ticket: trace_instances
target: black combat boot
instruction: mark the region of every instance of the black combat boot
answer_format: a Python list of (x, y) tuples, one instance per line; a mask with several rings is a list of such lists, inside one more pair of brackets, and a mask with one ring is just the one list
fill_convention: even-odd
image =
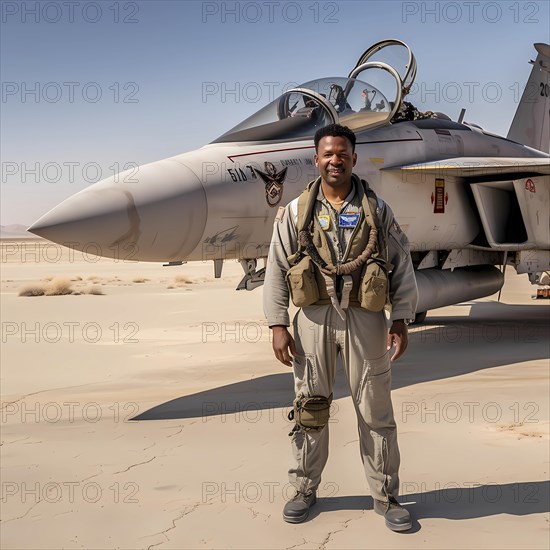
[(386, 502), (374, 499), (374, 509), (376, 513), (385, 517), (385, 524), (390, 530), (397, 531), (405, 531), (411, 529), (412, 523), (410, 513), (398, 503), (394, 497), (390, 496), (388, 502)]
[(309, 514), (309, 510), (316, 502), (316, 492), (312, 491), (305, 493), (298, 491), (285, 505), (283, 512), (283, 518), (286, 522), (293, 523), (300, 523), (306, 520)]

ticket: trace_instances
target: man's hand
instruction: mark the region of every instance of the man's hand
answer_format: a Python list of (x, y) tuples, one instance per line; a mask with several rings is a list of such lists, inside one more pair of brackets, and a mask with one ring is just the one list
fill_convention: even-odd
[(292, 367), (292, 357), (296, 355), (295, 342), (286, 326), (277, 325), (272, 327), (273, 335), (272, 346), (276, 357), (280, 362), (287, 366)]
[(408, 333), (407, 326), (403, 320), (395, 320), (392, 325), (389, 331), (387, 341), (387, 350), (390, 350), (395, 343), (395, 351), (391, 358), (391, 362), (397, 360), (406, 350), (408, 343)]

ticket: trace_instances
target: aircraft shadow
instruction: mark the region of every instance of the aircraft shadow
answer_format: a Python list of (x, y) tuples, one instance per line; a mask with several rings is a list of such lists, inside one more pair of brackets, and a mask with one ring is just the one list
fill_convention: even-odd
[[(550, 328), (550, 317), (548, 308), (535, 305), (510, 305), (486, 302), (473, 304), (468, 317), (457, 317), (429, 316), (424, 325), (412, 328), (409, 334), (409, 347), (405, 356), (392, 365), (392, 386), (394, 390), (420, 383), (455, 377), (480, 370), (538, 359), (547, 359), (550, 353), (550, 341), (547, 336)], [(293, 398), (293, 375), (289, 372), (272, 374), (180, 397), (158, 405), (132, 418), (132, 420), (152, 420), (196, 418), (254, 411), (291, 406)], [(334, 389), (334, 399), (349, 396), (349, 390), (341, 365), (338, 369)]]
[(486, 369), (539, 359), (547, 359), (550, 354), (550, 308), (538, 305), (511, 305), (494, 302), (484, 302), (460, 305), (471, 309), (468, 316), (438, 316), (436, 309), (433, 315), (428, 315), (424, 324), (417, 327), (412, 327), (409, 336), (409, 348), (405, 356), (399, 361), (392, 365), (392, 388), (396, 389), (417, 383), (448, 378)]
[[(436, 518), (455, 520), (461, 520), (479, 518), (502, 514), (521, 516), (550, 512), (550, 481), (537, 481), (535, 482), (524, 482), (470, 486), (473, 484), (448, 483), (446, 488), (430, 491), (411, 493), (400, 497), (400, 502), (410, 511), (413, 518), (413, 528), (408, 533), (418, 531), (422, 528), (419, 522), (423, 519)], [(347, 496), (322, 498), (322, 494), (316, 506), (311, 509), (308, 521), (326, 512), (345, 510), (373, 510), (373, 500), (371, 496)], [(410, 483), (409, 488), (419, 487), (417, 483)]]

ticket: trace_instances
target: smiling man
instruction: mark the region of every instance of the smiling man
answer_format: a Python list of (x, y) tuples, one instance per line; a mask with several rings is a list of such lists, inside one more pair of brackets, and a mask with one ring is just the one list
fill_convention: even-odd
[[(410, 515), (396, 500), (399, 486), (398, 470), (400, 458), (391, 399), (390, 349), (395, 346), (391, 361), (398, 359), (407, 348), (407, 329), (405, 320), (414, 318), (417, 299), (417, 289), (406, 237), (397, 224), (390, 209), (353, 171), (357, 158), (355, 151), (355, 136), (349, 128), (338, 125), (329, 125), (317, 131), (314, 138), (316, 151), (315, 162), (321, 175), (309, 184), (303, 193), (278, 213), (275, 221), (264, 286), (264, 308), (268, 323), (273, 332), (273, 348), (276, 358), (285, 365), (293, 367), (295, 383), (294, 407), (289, 416), (295, 423), (291, 433), (294, 461), (288, 475), (297, 492), (285, 506), (282, 517), (289, 523), (299, 523), (307, 519), (310, 507), (316, 503), (316, 492), (329, 451), (328, 425), (337, 354), (340, 352), (357, 414), (361, 456), (376, 512), (384, 516), (388, 527), (401, 532), (412, 527)], [(289, 298), (300, 308), (293, 321), (294, 338), (289, 331)], [(384, 310), (391, 305), (391, 323), (389, 331)]]

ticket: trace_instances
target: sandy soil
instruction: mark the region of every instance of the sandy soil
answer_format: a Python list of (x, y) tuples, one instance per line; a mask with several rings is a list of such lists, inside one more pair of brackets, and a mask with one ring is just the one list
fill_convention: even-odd
[[(214, 280), (212, 263), (196, 263), (173, 267), (101, 259), (34, 241), (1, 241), (1, 277), (2, 351), (1, 541), (1, 548), (299, 548), (303, 549), (428, 548), (549, 548), (549, 302), (530, 299), (536, 289), (509, 269), (500, 304), (494, 297), (432, 311), (423, 326), (412, 328), (408, 353), (393, 366), (393, 395), (402, 458), (401, 499), (415, 517), (413, 530), (403, 534), (390, 532), (373, 509), (359, 458), (355, 416), (340, 372), (331, 419), (331, 454), (310, 520), (300, 525), (285, 524), (280, 514), (285, 501), (292, 493), (285, 476), (290, 456), (288, 411), (292, 398), (292, 378), (287, 368), (274, 361), (261, 307), (262, 290), (235, 292), (243, 271), (236, 262), (226, 263), (222, 279)], [(60, 277), (77, 293), (98, 286), (104, 295), (18, 297), (20, 288)]]

